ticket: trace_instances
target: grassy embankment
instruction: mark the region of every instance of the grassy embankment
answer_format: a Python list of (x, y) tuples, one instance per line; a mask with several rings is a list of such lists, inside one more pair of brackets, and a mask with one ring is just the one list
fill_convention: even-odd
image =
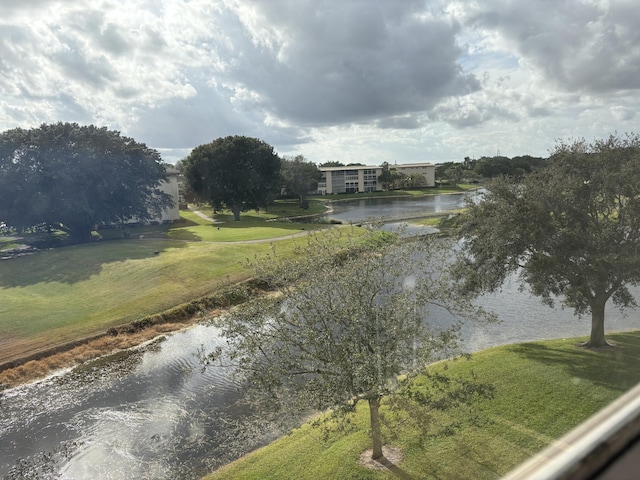
[[(325, 212), (325, 201), (348, 197), (341, 195), (311, 199), (308, 211), (299, 209), (295, 201), (279, 201), (266, 212), (248, 212), (242, 215), (240, 222), (234, 222), (228, 212), (214, 213), (210, 207), (202, 207), (201, 212), (216, 219), (215, 225), (189, 211), (181, 212), (185, 223), (169, 226), (161, 225), (130, 229), (125, 240), (121, 230), (104, 230), (99, 233), (103, 240), (92, 244), (44, 250), (32, 255), (2, 261), (0, 272), (0, 364), (31, 356), (59, 345), (102, 334), (109, 328), (140, 320), (209, 294), (224, 285), (245, 279), (249, 275), (242, 262), (270, 248), (268, 240), (290, 236), (319, 226), (278, 221), (279, 218)], [(464, 186), (429, 190), (382, 192), (375, 194), (412, 196), (463, 191)], [(122, 348), (131, 344), (121, 339), (111, 340), (100, 349)], [(0, 237), (0, 250), (15, 248), (20, 244), (13, 239)], [(278, 240), (279, 251), (285, 252), (292, 246), (292, 240)], [(55, 368), (75, 361), (68, 358), (49, 366)], [(94, 356), (96, 352), (79, 352), (75, 359)], [(12, 383), (30, 375), (24, 371)], [(46, 369), (33, 371), (38, 375), (46, 373)], [(267, 240), (263, 243), (239, 243)], [(8, 381), (0, 377), (0, 384)], [(140, 339), (130, 339), (134, 343)]]
[[(585, 350), (575, 346), (580, 339), (568, 339), (503, 346), (476, 353), (470, 361), (460, 361), (448, 364), (448, 373), (492, 384), (495, 388), (495, 398), (479, 400), (472, 409), (483, 423), (475, 426), (467, 422), (452, 435), (427, 438), (421, 434), (415, 419), (401, 412), (392, 421), (393, 428), (385, 430), (389, 444), (402, 450), (403, 460), (387, 471), (372, 471), (358, 464), (360, 453), (371, 447), (368, 432), (368, 412), (365, 404), (361, 405), (346, 431), (335, 430), (326, 437), (326, 429), (307, 424), (267, 446), (252, 453), (208, 476), (206, 480), (237, 479), (390, 479), (395, 478), (418, 479), (454, 478), (493, 479), (498, 478), (640, 382), (640, 332), (609, 335), (609, 339), (617, 344), (617, 348), (603, 352)], [(454, 410), (435, 418), (444, 423), (457, 416)]]
[[(141, 319), (209, 294), (224, 285), (246, 279), (249, 273), (242, 263), (256, 255), (270, 250), (270, 238), (289, 237), (276, 242), (278, 250), (285, 253), (294, 244), (290, 236), (319, 226), (264, 221), (283, 213), (291, 215), (307, 213), (290, 204), (280, 204), (274, 213), (249, 212), (243, 215), (240, 222), (233, 222), (225, 214), (215, 215), (217, 223), (213, 224), (188, 211), (183, 212), (185, 223), (168, 226), (154, 226), (129, 230), (129, 239), (122, 239), (122, 230), (102, 230), (103, 242), (44, 250), (33, 254), (2, 261), (0, 272), (0, 364), (62, 344), (105, 332), (109, 328)], [(267, 240), (261, 244), (240, 242)], [(315, 210), (324, 210), (323, 205), (316, 205)], [(213, 215), (211, 209), (202, 211), (206, 214)], [(109, 236), (120, 240), (109, 241)]]

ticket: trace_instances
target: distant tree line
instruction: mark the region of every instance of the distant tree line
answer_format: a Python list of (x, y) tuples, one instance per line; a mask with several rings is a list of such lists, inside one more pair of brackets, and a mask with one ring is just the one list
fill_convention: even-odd
[(446, 182), (458, 184), (465, 180), (471, 181), (483, 179), (489, 179), (501, 176), (520, 177), (538, 170), (546, 165), (547, 159), (539, 157), (534, 157), (527, 155), (510, 158), (504, 156), (484, 157), (484, 156), (479, 159), (472, 159), (466, 156), (463, 162), (446, 162), (441, 164), (436, 167), (436, 180), (440, 182)]
[[(90, 241), (92, 229), (101, 224), (118, 223), (123, 224), (130, 220), (145, 221), (158, 216), (173, 202), (159, 187), (167, 179), (164, 166), (158, 152), (106, 128), (68, 123), (57, 123), (27, 130), (17, 128), (0, 134), (0, 222), (7, 228), (23, 229), (37, 227), (65, 231), (75, 243)], [(278, 197), (295, 197), (302, 209), (308, 208), (308, 195), (316, 190), (321, 177), (320, 168), (300, 155), (281, 158), (269, 144), (256, 138), (235, 135), (224, 137), (195, 147), (189, 156), (176, 164), (185, 179), (185, 196), (188, 201), (207, 202), (216, 209), (229, 209), (237, 222), (242, 212), (252, 209), (267, 208)], [(503, 175), (518, 177), (541, 168), (546, 160), (529, 156), (509, 158), (499, 156), (476, 159), (465, 158), (461, 163), (450, 162), (436, 167), (436, 179), (460, 184), (463, 179), (492, 178)], [(423, 175), (407, 175), (396, 172), (385, 162), (378, 180), (384, 189), (425, 187), (427, 183)], [(359, 163), (343, 164), (337, 160), (319, 165), (323, 167), (363, 166)]]

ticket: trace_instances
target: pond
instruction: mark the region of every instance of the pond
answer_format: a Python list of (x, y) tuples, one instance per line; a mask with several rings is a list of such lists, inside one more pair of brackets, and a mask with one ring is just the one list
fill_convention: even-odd
[(401, 198), (385, 197), (345, 200), (331, 203), (333, 211), (326, 216), (345, 223), (356, 223), (375, 218), (387, 222), (425, 216), (435, 213), (443, 213), (464, 207), (466, 197), (474, 196), (475, 192), (463, 193), (436, 195), (414, 198)]

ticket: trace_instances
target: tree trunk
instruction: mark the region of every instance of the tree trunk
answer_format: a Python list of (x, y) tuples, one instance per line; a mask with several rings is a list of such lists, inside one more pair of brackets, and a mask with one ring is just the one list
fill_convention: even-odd
[(241, 206), (237, 204), (235, 205), (233, 205), (232, 210), (234, 217), (234, 221), (240, 221), (240, 218)]
[(592, 302), (591, 306), (592, 320), (590, 340), (584, 345), (589, 348), (596, 348), (610, 346), (606, 340), (604, 332), (605, 308), (606, 300), (597, 299)]
[(69, 227), (68, 232), (72, 243), (76, 244), (87, 243), (91, 241), (92, 237), (91, 233), (93, 229), (91, 225), (78, 224), (74, 224)]
[(383, 457), (382, 446), (382, 439), (379, 415), (380, 397), (369, 399), (370, 418), (372, 441), (373, 446), (372, 453), (372, 459), (379, 459)]

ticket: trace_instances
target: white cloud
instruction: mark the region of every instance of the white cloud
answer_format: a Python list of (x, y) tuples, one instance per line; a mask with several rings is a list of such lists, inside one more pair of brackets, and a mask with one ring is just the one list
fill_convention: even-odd
[(640, 102), (636, 91), (640, 88), (640, 12), (631, 0), (557, 2), (541, 0), (514, 2), (506, 0), (461, 1), (312, 0), (75, 0), (2, 0), (0, 14), (0, 129), (62, 121), (107, 125), (163, 151), (165, 158), (181, 158), (190, 148), (224, 135), (240, 134), (260, 137), (284, 153), (302, 153), (314, 161), (443, 161), (494, 154), (499, 149), (503, 155), (545, 155), (556, 139), (568, 136), (600, 138), (613, 131), (632, 131)]

